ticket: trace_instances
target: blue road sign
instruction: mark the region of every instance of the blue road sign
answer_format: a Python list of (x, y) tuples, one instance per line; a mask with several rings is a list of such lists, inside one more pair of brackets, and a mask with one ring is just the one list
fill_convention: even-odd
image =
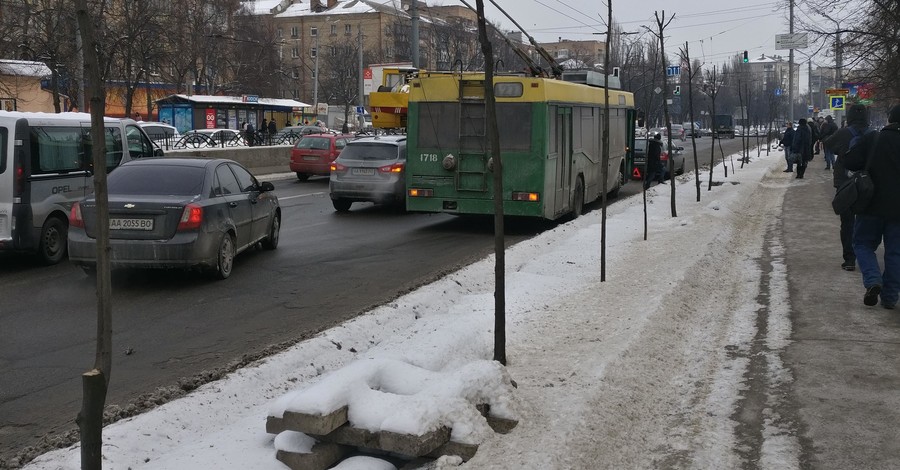
[(680, 66), (670, 66), (666, 68), (666, 76), (676, 76), (680, 75)]
[(364, 107), (362, 106), (357, 106), (356, 109), (356, 113), (359, 114), (364, 114)]
[(783, 90), (780, 88), (776, 88), (774, 91), (775, 96), (780, 96), (783, 94)]
[(845, 110), (845, 96), (831, 96), (830, 99), (831, 110)]

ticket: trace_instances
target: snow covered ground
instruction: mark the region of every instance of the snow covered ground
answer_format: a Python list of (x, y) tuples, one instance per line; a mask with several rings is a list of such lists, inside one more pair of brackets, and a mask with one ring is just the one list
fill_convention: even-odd
[[(754, 149), (750, 164), (725, 176), (720, 164), (713, 180), (725, 183), (703, 191), (698, 204), (691, 173), (677, 181), (677, 219), (670, 216), (669, 184), (648, 190), (648, 238), (643, 240), (643, 204), (640, 194), (610, 206), (607, 230), (607, 281), (600, 283), (600, 213), (599, 209), (507, 250), (507, 368), (491, 364), (493, 316), (493, 257), (483, 260), (309, 340), (142, 415), (110, 425), (104, 431), (104, 466), (108, 469), (284, 469), (275, 458), (275, 437), (265, 433), (266, 416), (279, 413), (306, 390), (306, 406), (322, 406), (338, 389), (323, 385), (333, 371), (344, 375), (341, 400), (375, 403), (371, 390), (405, 389), (408, 394), (425, 393), (414, 405), (418, 413), (359, 413), (354, 420), (370, 429), (420, 429), (450, 421), (456, 438), (481, 444), (476, 456), (460, 468), (627, 468), (674, 467), (734, 468), (742, 466), (740, 437), (732, 417), (746, 388), (747, 356), (760, 329), (764, 330), (771, 381), (790, 381), (790, 372), (777, 365), (790, 333), (787, 282), (779, 238), (771, 235), (790, 179), (782, 175), (782, 153), (756, 158)], [(797, 468), (798, 440), (772, 412), (762, 431), (761, 463), (762, 468)], [(487, 432), (481, 422), (436, 398), (452, 387), (461, 397), (494, 400), (500, 413), (519, 420), (518, 426), (506, 436)], [(75, 446), (39, 456), (27, 469), (79, 468), (79, 449)], [(358, 458), (340, 468), (394, 468), (389, 465)], [(766, 405), (777, 411), (778, 395), (767, 396)], [(766, 310), (764, 329), (757, 324), (759, 310)]]

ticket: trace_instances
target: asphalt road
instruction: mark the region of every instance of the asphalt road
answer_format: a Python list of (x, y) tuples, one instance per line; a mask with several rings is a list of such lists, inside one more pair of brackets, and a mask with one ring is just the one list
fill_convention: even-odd
[[(115, 271), (113, 282), (113, 368), (107, 404), (122, 407), (147, 405), (148, 393), (163, 387), (192, 387), (215, 376), (214, 372), (271, 352), (341, 322), (493, 252), (493, 223), (491, 218), (461, 218), (440, 214), (409, 214), (357, 202), (349, 214), (335, 214), (328, 196), (326, 178), (315, 178), (303, 184), (291, 178), (274, 182), (284, 212), (280, 245), (276, 251), (251, 250), (237, 257), (233, 274), (227, 281), (212, 281), (198, 273), (174, 271)], [(81, 374), (92, 367), (95, 347), (96, 307), (94, 281), (68, 262), (52, 267), (37, 266), (29, 256), (1, 254), (0, 263), (0, 463), (44, 439), (75, 430), (74, 419), (81, 405)], [(533, 236), (553, 224), (531, 221), (510, 221), (506, 223), (508, 245)], [(697, 139), (699, 160), (709, 162), (710, 138)], [(622, 197), (640, 192), (640, 183), (631, 181), (622, 191)], [(740, 149), (740, 140), (724, 140), (724, 154)], [(688, 173), (694, 167), (689, 140), (685, 144)]]

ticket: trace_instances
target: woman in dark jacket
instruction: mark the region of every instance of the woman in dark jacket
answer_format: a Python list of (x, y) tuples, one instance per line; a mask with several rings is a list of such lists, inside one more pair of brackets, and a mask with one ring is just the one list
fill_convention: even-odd
[[(864, 304), (870, 306), (877, 304), (880, 296), (882, 307), (889, 309), (894, 309), (900, 295), (900, 105), (894, 105), (889, 114), (889, 124), (878, 133), (870, 132), (846, 154), (845, 168), (856, 171), (866, 168), (868, 158), (868, 172), (875, 189), (872, 199), (868, 206), (857, 215), (854, 227), (853, 244), (865, 287)], [(880, 269), (876, 251), (883, 239), (884, 243), (884, 272)]]
[(807, 123), (805, 118), (801, 118), (798, 123), (798, 127), (793, 136), (791, 148), (795, 162), (797, 163), (797, 179), (803, 179), (807, 164), (812, 158), (812, 133)]

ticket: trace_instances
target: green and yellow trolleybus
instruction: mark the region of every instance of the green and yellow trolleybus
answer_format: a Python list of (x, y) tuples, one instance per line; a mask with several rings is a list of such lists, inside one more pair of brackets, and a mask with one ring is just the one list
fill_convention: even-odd
[[(602, 133), (604, 129), (604, 91), (601, 87), (550, 78), (504, 75), (493, 78), (503, 171), (504, 215), (556, 219), (567, 214), (580, 215), (584, 203), (600, 198), (603, 178), (607, 177), (607, 190), (613, 197), (625, 182), (626, 154), (634, 139), (634, 99), (631, 93), (610, 88), (610, 151), (607, 169), (602, 168)], [(493, 176), (485, 127), (484, 73), (424, 72), (410, 84), (406, 175), (406, 207), (411, 211), (463, 214), (493, 214)]]

